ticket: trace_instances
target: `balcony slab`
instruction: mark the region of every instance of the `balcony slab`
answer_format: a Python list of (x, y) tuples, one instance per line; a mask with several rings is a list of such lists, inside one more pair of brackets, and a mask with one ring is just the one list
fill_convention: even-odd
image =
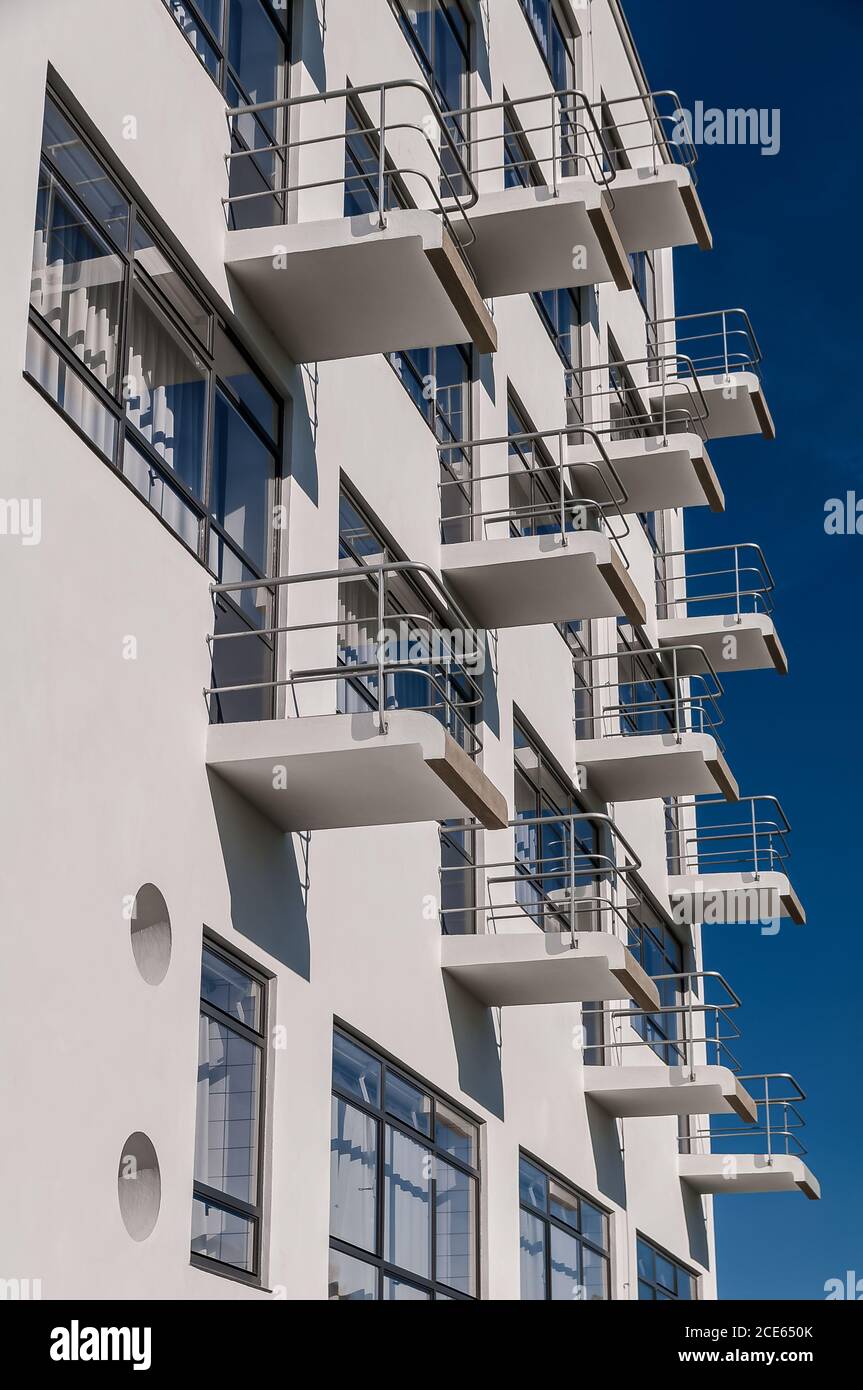
[(657, 987), (621, 941), (607, 933), (576, 932), (574, 936), (539, 931), (499, 934), (444, 936), (441, 941), (442, 970), (486, 1006), (529, 1005), (632, 999), (643, 1009), (657, 1008), (659, 1000)]
[(576, 747), (577, 765), (586, 771), (588, 786), (605, 801), (614, 803), (677, 796), (714, 795), (720, 793), (729, 801), (739, 800), (739, 790), (722, 751), (713, 736), (696, 733), (683, 733), (678, 742), (673, 734), (650, 734), (578, 740)]
[(703, 250), (712, 250), (713, 240), (690, 170), (678, 164), (663, 164), (654, 172), (653, 168), (638, 168), (618, 171), (611, 189), (613, 200), (613, 218), (626, 252), (649, 251), (697, 244)]
[(659, 647), (684, 647), (678, 658), (678, 670), (683, 677), (705, 673), (710, 669), (699, 653), (704, 652), (712, 667), (721, 678), (725, 672), (762, 670), (771, 669), (783, 675), (788, 674), (788, 661), (772, 618), (762, 613), (744, 613), (739, 619), (733, 614), (711, 616), (698, 614), (696, 605), (696, 615), (683, 618), (659, 619), (657, 626)]
[(806, 915), (804, 907), (787, 875), (776, 872), (763, 872), (756, 878), (755, 873), (707, 873), (700, 875), (669, 875), (668, 891), (671, 902), (683, 908), (687, 922), (729, 924), (773, 921), (785, 916), (798, 925), (805, 925)]
[(475, 816), (486, 828), (503, 829), (509, 823), (506, 799), (431, 713), (396, 709), (387, 713), (388, 732), (380, 734), (375, 714), (322, 715), (242, 724), (213, 725), (208, 729), (206, 767), (229, 784), (284, 832), (449, 820)]
[[(761, 434), (765, 439), (772, 440), (776, 437), (775, 426), (764, 395), (761, 380), (753, 371), (737, 371), (729, 374), (699, 375), (697, 381), (709, 412), (704, 428), (708, 439), (716, 439)], [(675, 401), (679, 400), (679, 408), (685, 410), (691, 406), (692, 396), (691, 383), (687, 380), (667, 385), (667, 407), (669, 411), (675, 409)], [(650, 396), (650, 407), (657, 419), (661, 417), (663, 406), (661, 394), (657, 391)], [(681, 350), (685, 351), (685, 340), (681, 345)]]
[(810, 1200), (820, 1200), (820, 1184), (800, 1157), (789, 1155), (766, 1156), (709, 1154), (705, 1155), (679, 1155), (678, 1160), (678, 1173), (681, 1180), (701, 1195), (747, 1194), (781, 1192), (801, 1192)]
[(412, 209), (391, 211), (385, 230), (373, 215), (226, 232), (225, 257), (227, 270), (292, 359), (297, 363), (331, 360), (472, 341), (481, 353), (496, 352), (497, 336), (493, 320), (470, 273), (440, 217), (429, 211)]
[(694, 1081), (689, 1067), (652, 1065), (584, 1067), (584, 1091), (588, 1096), (609, 1113), (618, 1118), (627, 1118), (684, 1115), (734, 1114), (746, 1122), (756, 1123), (758, 1110), (753, 1099), (728, 1068), (708, 1065), (694, 1067)]
[(441, 567), (445, 579), (481, 626), (494, 629), (625, 615), (631, 623), (644, 624), (647, 608), (611, 539), (595, 531), (568, 531), (564, 546), (560, 534), (492, 539), (452, 544), (442, 547)]
[[(604, 446), (629, 498), (619, 509), (626, 515), (665, 509), (707, 506), (714, 512), (725, 511), (724, 495), (703, 440), (696, 433), (672, 434), (666, 443), (661, 437), (620, 441), (603, 439)], [(612, 495), (618, 490), (615, 480), (591, 444), (569, 446), (568, 459), (576, 489), (581, 495), (594, 497), (597, 485), (595, 469), (585, 465), (597, 464)]]

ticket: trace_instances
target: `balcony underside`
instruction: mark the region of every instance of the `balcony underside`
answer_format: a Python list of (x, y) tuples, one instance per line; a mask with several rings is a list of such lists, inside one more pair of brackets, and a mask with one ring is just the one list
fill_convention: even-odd
[(682, 677), (706, 673), (710, 668), (695, 648), (702, 649), (713, 668), (721, 678), (725, 672), (773, 669), (783, 675), (788, 673), (787, 658), (772, 619), (764, 614), (743, 614), (739, 620), (734, 615), (698, 616), (696, 604), (696, 616), (659, 620), (657, 627), (659, 647), (686, 647), (678, 656), (678, 671)]
[[(608, 196), (591, 181), (563, 180), (557, 197), (549, 187), (514, 188), (481, 196), (478, 206), (469, 212), (470, 227), (477, 239), (468, 246), (468, 233), (463, 237), (482, 297), (488, 298), (612, 282), (620, 289), (632, 288), (632, 270), (610, 213)], [(583, 257), (576, 254), (583, 247)]]
[[(697, 380), (709, 413), (704, 425), (708, 439), (715, 439), (761, 434), (765, 439), (772, 440), (776, 437), (775, 426), (762, 389), (761, 381), (754, 372), (738, 371), (727, 376), (723, 374), (699, 376)], [(679, 384), (670, 382), (666, 393), (667, 411), (692, 409), (692, 383), (688, 380)], [(650, 406), (657, 418), (661, 416), (663, 408), (662, 397), (658, 393), (651, 396)], [(685, 351), (686, 343), (682, 342), (680, 351)]]
[(757, 877), (752, 873), (707, 872), (700, 875), (673, 875), (668, 877), (668, 893), (672, 904), (683, 910), (686, 921), (698, 924), (770, 923), (785, 916), (798, 925), (805, 925), (806, 913), (801, 901), (787, 876), (777, 872), (763, 872)]
[(390, 212), (388, 228), (380, 229), (376, 215), (226, 232), (226, 269), (294, 362), (322, 361), (472, 341), (482, 354), (497, 351), (495, 326), (473, 279), (439, 217), (422, 209)]
[(738, 786), (715, 739), (705, 734), (683, 733), (678, 742), (673, 734), (646, 734), (577, 741), (576, 763), (585, 769), (588, 785), (602, 800), (613, 803), (676, 796), (712, 795), (721, 794), (729, 801), (739, 800)]
[[(714, 512), (723, 512), (725, 505), (724, 495), (704, 444), (697, 434), (674, 434), (665, 446), (661, 437), (618, 441), (603, 439), (604, 447), (628, 495), (628, 501), (619, 508), (625, 514), (635, 514), (664, 509), (707, 506)], [(617, 492), (617, 484), (591, 444), (570, 446), (568, 457), (576, 490), (589, 497), (596, 488), (596, 470), (585, 465), (596, 462), (611, 493)]]
[(820, 1200), (820, 1185), (801, 1158), (791, 1155), (763, 1156), (710, 1154), (706, 1155), (681, 1155), (678, 1159), (678, 1171), (680, 1179), (701, 1195), (747, 1194), (781, 1192), (801, 1192), (811, 1200)]
[(586, 1094), (606, 1111), (617, 1118), (626, 1118), (683, 1115), (734, 1114), (745, 1121), (755, 1123), (758, 1114), (755, 1102), (727, 1067), (706, 1065), (694, 1067), (694, 1081), (689, 1067), (649, 1065), (584, 1067), (584, 1089)]
[(431, 714), (408, 710), (387, 713), (388, 732), (380, 734), (375, 714), (322, 715), (254, 723), (215, 725), (208, 730), (206, 764), (284, 832), (435, 821), (476, 816), (487, 828), (504, 829), (509, 821), (505, 798)]
[(442, 970), (486, 1006), (529, 1005), (632, 999), (644, 1010), (658, 1007), (658, 989), (622, 942), (609, 934), (577, 933), (572, 937), (537, 931), (529, 932), (441, 937)]
[(626, 252), (649, 251), (697, 244), (703, 250), (712, 250), (713, 240), (690, 171), (677, 164), (666, 164), (654, 172), (652, 168), (619, 170), (611, 187), (613, 199), (613, 218)]
[(512, 537), (444, 545), (441, 562), (444, 578), (468, 608), (479, 625), (493, 629), (606, 617), (625, 616), (632, 623), (643, 624), (647, 608), (616, 548), (606, 536), (592, 531), (567, 532), (565, 546), (560, 535)]

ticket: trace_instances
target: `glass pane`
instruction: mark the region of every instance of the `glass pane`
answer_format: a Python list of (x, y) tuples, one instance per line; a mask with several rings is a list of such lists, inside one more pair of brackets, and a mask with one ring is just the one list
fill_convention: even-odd
[(205, 428), (208, 374), (204, 363), (172, 330), (163, 316), (136, 287), (133, 294), (128, 361), (128, 377), (125, 387), (127, 416), (196, 498), (202, 498), (203, 476), (203, 448)]
[(475, 1293), (476, 1266), (476, 1241), (475, 1180), (436, 1158), (436, 1280), (470, 1296)]
[(363, 1048), (337, 1031), (333, 1038), (333, 1087), (361, 1099), (368, 1105), (376, 1108), (380, 1105), (381, 1083), (381, 1067), (379, 1062)]
[(270, 572), (273, 543), (273, 511), (275, 491), (275, 458), (222, 392), (216, 390), (211, 498), (212, 513), (229, 536), (264, 575)]
[[(222, 584), (227, 585), (261, 580), (260, 574), (245, 563), (214, 524), (209, 533), (208, 559), (209, 567)], [(235, 591), (230, 594), (232, 601), (241, 611), (249, 626), (256, 629), (270, 628), (273, 611), (273, 591), (262, 582), (256, 582), (254, 588)]]
[[(286, 59), (285, 47), (260, 0), (231, 0), (229, 17), (228, 54), (229, 61), (250, 103), (255, 104), (273, 100), (281, 94), (280, 78)], [(274, 138), (278, 129), (278, 111), (261, 112), (261, 118)]]
[(385, 1107), (388, 1113), (402, 1120), (413, 1128), (426, 1135), (431, 1134), (431, 1100), (422, 1091), (404, 1078), (387, 1069), (385, 1076)]
[(252, 1220), (234, 1212), (230, 1212), (197, 1195), (193, 1201), (191, 1252), (196, 1255), (216, 1260), (249, 1273), (253, 1273), (255, 1268), (254, 1248), (256, 1223)]
[(124, 274), (123, 260), (112, 251), (95, 227), (61, 191), (53, 177), (43, 167), (40, 176), (34, 237), (30, 303), (109, 392), (116, 393), (118, 385), (118, 349)]
[(654, 1277), (654, 1255), (653, 1248), (640, 1239), (637, 1244), (637, 1264), (638, 1274), (646, 1280), (652, 1281)]
[(329, 1266), (328, 1297), (330, 1301), (377, 1301), (378, 1272), (375, 1267), (339, 1251), (331, 1250), (329, 1256)]
[(427, 1148), (387, 1126), (386, 1135), (385, 1166), (385, 1217), (384, 1252), (387, 1261), (413, 1273), (428, 1278), (431, 1274), (431, 1220), (430, 1195), (432, 1156)]
[(128, 239), (129, 204), (100, 163), (85, 145), (51, 98), (46, 97), (42, 142), (43, 150), (89, 212), (122, 249), (127, 249)]
[(655, 1297), (653, 1289), (649, 1284), (639, 1281), (638, 1290), (638, 1296), (640, 1301), (654, 1301)]
[(694, 1291), (694, 1279), (682, 1269), (678, 1269), (678, 1281), (677, 1296), (679, 1300), (688, 1301), (693, 1300), (695, 1296)]
[(45, 338), (30, 325), (28, 329), (25, 366), (27, 371), (56, 402), (65, 414), (108, 459), (113, 462), (116, 450), (118, 423), (115, 416), (101, 403), (96, 395), (75, 371), (70, 369)]
[(657, 1252), (655, 1256), (655, 1279), (657, 1284), (672, 1292), (676, 1292), (676, 1270), (674, 1264)]
[[(196, 54), (209, 73), (217, 80), (219, 75), (219, 55), (189, 11), (188, 7), (179, 0), (165, 0), (168, 7)], [(203, 0), (200, 7), (206, 19), (210, 20), (210, 12), (219, 7), (211, 0)]]
[(519, 1167), (519, 1199), (521, 1204), (544, 1212), (547, 1211), (547, 1179), (545, 1174), (526, 1159), (521, 1157)]
[(201, 516), (189, 503), (185, 496), (174, 487), (165, 473), (127, 439), (125, 445), (122, 466), (123, 473), (147, 503), (191, 549), (199, 553)]
[(214, 952), (205, 947), (202, 956), (201, 998), (255, 1031), (261, 1032), (260, 1012), (262, 991), (260, 983), (241, 969)]
[(550, 1204), (551, 1214), (575, 1230), (579, 1230), (578, 1198), (553, 1181), (550, 1185)]
[(575, 1301), (583, 1297), (580, 1275), (579, 1260), (580, 1242), (574, 1237), (553, 1226), (550, 1231), (551, 1245), (552, 1299), (556, 1301)]
[(546, 1299), (545, 1242), (546, 1224), (538, 1218), (522, 1210), (520, 1214), (520, 1250), (521, 1300), (534, 1301)]
[(278, 443), (279, 413), (279, 402), (241, 352), (227, 337), (221, 329), (217, 327), (216, 334), (215, 361), (218, 378), (230, 387), (274, 444)]
[[(273, 680), (273, 648), (249, 626), (233, 607), (218, 598), (216, 603), (211, 685), (218, 692), (211, 697), (211, 721), (217, 723), (260, 722), (273, 717), (273, 688), (266, 683)], [(243, 596), (250, 604), (259, 591), (245, 591)], [(229, 692), (229, 687), (252, 686), (251, 689)]]
[(477, 1127), (454, 1112), (441, 1102), (437, 1102), (435, 1108), (435, 1137), (437, 1146), (468, 1166), (477, 1168)]
[(395, 1279), (385, 1278), (384, 1283), (384, 1300), (391, 1301), (431, 1301), (429, 1292)]
[(211, 315), (173, 264), (155, 243), (147, 230), (140, 222), (136, 222), (133, 234), (133, 253), (136, 264), (142, 268), (171, 303), (186, 324), (199, 338), (205, 346), (209, 347)]
[(213, 1019), (202, 1015), (200, 1019), (196, 1130), (195, 1179), (208, 1186), (252, 1205), (257, 1199), (258, 1128), (260, 1095), (260, 1048)]
[(595, 1252), (585, 1245), (582, 1245), (582, 1283), (584, 1291), (584, 1298), (590, 1301), (607, 1300), (609, 1296), (608, 1285), (608, 1262), (606, 1258)]
[(581, 1232), (588, 1239), (606, 1251), (608, 1247), (608, 1219), (606, 1214), (582, 1198), (580, 1203), (581, 1213)]
[(332, 1236), (375, 1254), (376, 1240), (377, 1184), (377, 1121), (334, 1096), (331, 1103), (330, 1228)]

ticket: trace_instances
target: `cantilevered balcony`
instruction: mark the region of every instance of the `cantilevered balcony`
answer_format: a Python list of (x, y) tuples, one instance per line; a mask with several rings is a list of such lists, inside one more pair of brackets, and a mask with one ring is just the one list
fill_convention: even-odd
[(463, 614), (427, 567), (406, 562), (357, 567), (272, 580), (213, 586), (217, 621), (211, 638), (214, 677), (206, 693), (211, 715), (206, 754), (206, 766), (285, 832), (456, 819), (473, 814), (482, 825), (499, 829), (508, 823), (506, 799), (479, 768), (483, 703), (480, 676), (485, 648)]
[(788, 663), (772, 617), (774, 581), (761, 548), (753, 543), (661, 552), (656, 559), (659, 646), (664, 647), (688, 645), (692, 664), (683, 663), (682, 674), (691, 675), (703, 670), (702, 653), (718, 672), (771, 669), (787, 675)]
[(606, 802), (615, 802), (721, 793), (728, 801), (736, 801), (739, 789), (727, 763), (718, 730), (723, 720), (719, 704), (723, 686), (705, 653), (698, 656), (705, 672), (683, 678), (682, 670), (693, 665), (696, 657), (686, 648), (641, 649), (634, 642), (622, 646), (613, 654), (577, 658), (574, 665), (576, 758), (591, 790)]
[(479, 195), (466, 163), (467, 149), (455, 123), (445, 119), (429, 90), (419, 80), (401, 80), (237, 107), (227, 112), (231, 136), (225, 258), (229, 277), (249, 299), (289, 355), (298, 363), (471, 342), (484, 354), (496, 350), (496, 332), (468, 252), (475, 239), (470, 220)]
[(531, 1005), (630, 999), (641, 1009), (659, 1006), (659, 991), (635, 956), (641, 955), (641, 929), (631, 908), (639, 893), (635, 875), (641, 863), (609, 817), (587, 813), (560, 817), (523, 817), (513, 823), (507, 835), (488, 837), (493, 847), (485, 858), (462, 854), (466, 838), (479, 839), (473, 825), (445, 826), (442, 831), (441, 960), (443, 972), (485, 1006)]
[(665, 389), (660, 381), (650, 394), (651, 409), (657, 414), (662, 410), (664, 394), (673, 403), (677, 394), (685, 404), (695, 382), (708, 407), (707, 436), (708, 440), (758, 434), (769, 440), (775, 439), (775, 428), (764, 393), (761, 368), (762, 353), (748, 314), (744, 309), (735, 308), (684, 315), (658, 320), (652, 325), (659, 357), (673, 353), (679, 360), (677, 380), (671, 379)]
[[(670, 352), (659, 355), (655, 345), (647, 356), (639, 359), (583, 365), (567, 374), (568, 410), (572, 423), (568, 458), (576, 486), (582, 485), (584, 470), (598, 467), (605, 478), (608, 457), (624, 487), (628, 498), (621, 508), (627, 514), (675, 508), (707, 506), (718, 513), (724, 509), (724, 495), (707, 450), (709, 408), (691, 363)], [(602, 439), (603, 453), (596, 448), (596, 435)]]
[(598, 435), (592, 442), (604, 465), (586, 464), (575, 485), (566, 462), (568, 431), (551, 431), (441, 444), (441, 568), (447, 582), (480, 625), (492, 629), (616, 616), (641, 624), (647, 608), (631, 577), (622, 542), (631, 529), (620, 508), (627, 495)]
[(696, 244), (704, 250), (712, 249), (712, 237), (697, 193), (697, 151), (681, 115), (682, 108), (679, 96), (674, 91), (662, 91), (607, 98), (593, 108), (605, 145), (609, 148), (615, 175), (612, 186), (614, 223), (627, 253)]
[(718, 1196), (729, 1194), (799, 1192), (811, 1200), (820, 1199), (820, 1185), (804, 1161), (806, 1151), (798, 1134), (805, 1124), (800, 1108), (807, 1096), (790, 1074), (768, 1074), (740, 1077), (752, 1094), (757, 1108), (757, 1121), (753, 1127), (724, 1121), (714, 1122), (707, 1128), (691, 1131), (679, 1139), (678, 1172), (682, 1182), (701, 1195)]
[(675, 999), (653, 1010), (595, 1008), (585, 1011), (585, 1031), (589, 1039), (584, 1070), (584, 1093), (615, 1119), (680, 1115), (735, 1115), (748, 1124), (757, 1119), (757, 1105), (737, 1075), (740, 1066), (729, 1045), (740, 1034), (732, 1015), (741, 1001), (721, 975), (714, 972), (687, 972), (654, 977), (665, 999)]
[(780, 804), (773, 796), (747, 797), (732, 805), (720, 798), (708, 797), (667, 807), (668, 890), (675, 920), (703, 924), (759, 923), (766, 926), (786, 917), (800, 926), (806, 922), (805, 910), (788, 874), (790, 825)]

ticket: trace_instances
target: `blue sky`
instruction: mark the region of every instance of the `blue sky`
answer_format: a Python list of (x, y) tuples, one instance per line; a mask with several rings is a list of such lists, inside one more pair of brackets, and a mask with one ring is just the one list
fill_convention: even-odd
[(863, 313), (859, 248), (852, 235), (863, 213), (858, 157), (863, 7), (858, 0), (756, 0), (726, 0), (719, 6), (673, 0), (623, 0), (652, 88), (677, 90), (684, 106), (780, 108), (781, 148), (774, 158), (752, 148), (713, 146), (700, 150), (699, 188), (716, 244), (712, 254), (689, 248), (676, 253), (678, 313), (741, 306), (748, 309), (764, 353), (766, 394), (778, 428), (778, 441), (732, 440), (710, 445), (728, 504), (725, 516), (688, 512), (688, 545), (759, 541), (777, 581), (777, 621), (792, 667), (787, 679), (768, 672), (725, 677), (726, 744), (742, 793), (778, 795), (793, 826), (791, 876), (808, 909), (807, 928), (784, 925), (778, 937), (762, 936), (756, 927), (705, 928), (707, 967), (721, 970), (742, 997), (743, 1071), (791, 1071), (808, 1093), (806, 1143), (824, 1194), (819, 1204), (796, 1195), (730, 1196), (715, 1201), (721, 1298), (824, 1298), (824, 1281), (853, 1269), (863, 1280), (861, 1019), (863, 1015), (863, 918), (856, 874), (863, 869), (863, 823), (857, 801), (863, 774), (859, 601), (863, 593), (863, 536), (827, 536), (824, 527), (825, 502), (854, 489), (863, 500), (859, 368), (852, 351)]

